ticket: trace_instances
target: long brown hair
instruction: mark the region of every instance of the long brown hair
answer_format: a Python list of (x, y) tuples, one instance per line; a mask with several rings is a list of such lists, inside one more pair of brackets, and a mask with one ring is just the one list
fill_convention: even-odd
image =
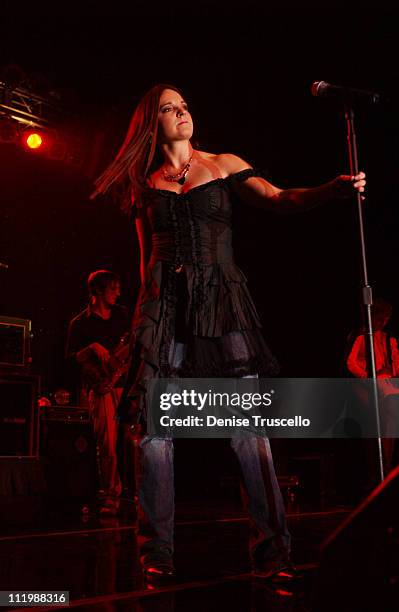
[(134, 200), (140, 200), (140, 197), (146, 186), (146, 180), (150, 171), (154, 169), (156, 163), (157, 153), (158, 119), (159, 103), (162, 92), (166, 89), (171, 89), (182, 95), (180, 90), (175, 86), (168, 84), (157, 84), (147, 91), (137, 105), (131, 119), (125, 139), (115, 158), (95, 182), (96, 188), (90, 198), (106, 193), (111, 189), (115, 191), (121, 200), (121, 208), (128, 212)]

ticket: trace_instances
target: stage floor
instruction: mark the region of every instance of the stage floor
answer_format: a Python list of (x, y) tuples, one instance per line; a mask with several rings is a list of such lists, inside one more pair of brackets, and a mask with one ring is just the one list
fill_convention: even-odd
[(36, 522), (4, 530), (0, 538), (0, 561), (1, 569), (0, 590), (23, 590), (70, 591), (70, 606), (79, 610), (120, 611), (189, 612), (215, 610), (224, 612), (310, 611), (314, 584), (316, 579), (320, 544), (347, 515), (350, 509), (341, 507), (317, 512), (305, 512), (287, 515), (293, 540), (293, 561), (303, 572), (303, 578), (294, 588), (285, 586), (276, 587), (251, 578), (248, 551), (249, 524), (245, 514), (232, 506), (208, 505), (202, 508), (184, 503), (177, 507), (175, 560), (178, 577), (173, 583), (160, 587), (146, 584), (142, 577), (138, 561), (135, 520), (131, 502), (124, 500), (119, 518), (100, 519), (93, 514), (81, 515), (74, 508), (59, 508), (40, 516)]

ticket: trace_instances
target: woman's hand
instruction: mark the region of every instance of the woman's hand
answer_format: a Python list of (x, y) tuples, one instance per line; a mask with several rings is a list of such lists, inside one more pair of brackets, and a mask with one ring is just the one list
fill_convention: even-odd
[[(360, 172), (355, 176), (345, 175), (341, 175), (332, 180), (329, 184), (331, 191), (331, 199), (340, 198), (347, 198), (353, 196), (356, 192), (363, 193), (365, 190), (366, 182), (365, 178), (366, 176), (364, 172)], [(365, 199), (363, 195), (361, 199)]]

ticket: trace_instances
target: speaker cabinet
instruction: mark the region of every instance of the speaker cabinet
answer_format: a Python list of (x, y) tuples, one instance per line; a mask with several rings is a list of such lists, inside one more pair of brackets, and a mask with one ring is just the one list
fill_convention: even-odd
[(0, 368), (22, 371), (28, 367), (30, 362), (30, 343), (31, 321), (27, 319), (21, 319), (12, 317), (8, 317), (0, 315)]
[(39, 414), (37, 402), (40, 391), (40, 377), (27, 374), (0, 372), (0, 456), (22, 456), (31, 457), (38, 456), (39, 426)]
[(40, 452), (44, 465), (44, 469), (49, 498), (61, 500), (65, 503), (88, 503), (95, 498), (98, 484), (96, 445), (92, 425), (86, 409), (69, 408), (60, 408), (48, 409), (42, 419)]

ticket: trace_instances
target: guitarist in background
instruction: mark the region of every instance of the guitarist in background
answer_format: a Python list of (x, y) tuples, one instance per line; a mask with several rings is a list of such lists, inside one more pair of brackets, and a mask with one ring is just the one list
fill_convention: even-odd
[(97, 270), (88, 276), (89, 305), (69, 323), (66, 351), (66, 359), (78, 368), (80, 381), (80, 393), (79, 404), (88, 406), (91, 412), (97, 446), (101, 488), (98, 494), (100, 515), (115, 515), (118, 511), (122, 487), (118, 469), (117, 448), (118, 423), (114, 418), (125, 381), (123, 361), (128, 351), (127, 335), (130, 326), (127, 308), (117, 304), (120, 293), (120, 278), (109, 270)]
[[(382, 429), (382, 446), (385, 476), (393, 467), (393, 463), (397, 425), (399, 418), (399, 388), (395, 379), (399, 378), (399, 356), (398, 343), (396, 338), (387, 333), (386, 328), (391, 319), (393, 308), (391, 304), (382, 298), (377, 298), (372, 306), (372, 317), (375, 359), (378, 382), (381, 421)], [(347, 367), (351, 374), (359, 378), (367, 378), (366, 346), (364, 334), (359, 334), (354, 340), (352, 347), (347, 358)]]

